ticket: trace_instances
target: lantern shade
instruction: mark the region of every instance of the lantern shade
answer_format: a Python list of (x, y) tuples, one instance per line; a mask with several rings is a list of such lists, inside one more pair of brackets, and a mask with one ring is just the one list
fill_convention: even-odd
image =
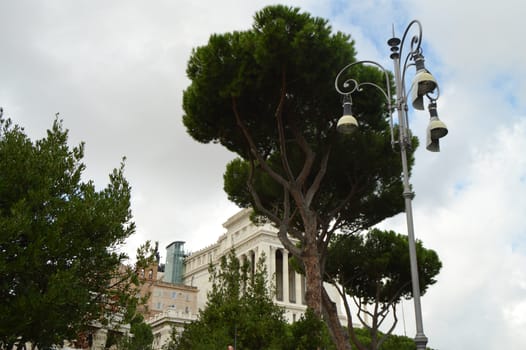
[(417, 73), (413, 81), (411, 89), (412, 103), (413, 107), (418, 110), (424, 110), (423, 97), (427, 94), (432, 92), (436, 89), (438, 85), (436, 80), (431, 73), (430, 73), (425, 69), (420, 69)]
[(358, 127), (358, 123), (356, 118), (353, 115), (349, 114), (348, 115), (344, 115), (338, 120), (337, 127), (337, 131), (343, 134), (350, 134), (354, 132)]
[(429, 124), (427, 128), (427, 136), (426, 149), (433, 152), (440, 152), (439, 139), (447, 135), (448, 131), (447, 126), (438, 117), (437, 109), (436, 105), (436, 101), (431, 101), (433, 102), (429, 104), (430, 120)]

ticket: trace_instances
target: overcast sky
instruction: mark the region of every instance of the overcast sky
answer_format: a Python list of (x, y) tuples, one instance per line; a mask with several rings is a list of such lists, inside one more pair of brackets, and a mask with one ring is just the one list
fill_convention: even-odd
[[(8, 117), (24, 127), (32, 139), (43, 137), (58, 112), (69, 130), (71, 146), (86, 141), (86, 179), (93, 179), (101, 189), (108, 181), (107, 176), (126, 155), (126, 175), (133, 187), (133, 212), (138, 231), (126, 247), (131, 252), (146, 239), (159, 241), (163, 256), (165, 246), (175, 240), (186, 241), (186, 250), (194, 251), (213, 243), (224, 231), (221, 224), (239, 210), (227, 200), (222, 188), (222, 176), (225, 165), (233, 156), (217, 145), (202, 145), (192, 140), (186, 133), (182, 124), (181, 92), (189, 83), (184, 71), (192, 48), (205, 44), (210, 34), (250, 28), (254, 12), (275, 1), (252, 0), (78, 1), (63, 0), (35, 1), (0, 1), (0, 104)], [(526, 349), (526, 159), (526, 51), (523, 38), (523, 20), (526, 14), (526, 4), (523, 0), (484, 1), (427, 1), (299, 0), (282, 2), (300, 7), (311, 14), (329, 19), (334, 29), (350, 33), (355, 40), (359, 59), (373, 59), (391, 69), (386, 41), (392, 35), (392, 25), (400, 36), (411, 19), (419, 19), (423, 25), (424, 52), (427, 66), (439, 80), (441, 96), (438, 102), (439, 115), (451, 131), (442, 142), (440, 153), (428, 153), (423, 146), (417, 152), (412, 181), (416, 196), (413, 205), (417, 237), (428, 247), (436, 250), (444, 264), (437, 282), (423, 298), (424, 328), (431, 347), (438, 349)], [(411, 131), (423, 140), (428, 117), (427, 112), (411, 113)], [(380, 225), (406, 234), (405, 216), (398, 216)], [(414, 317), (410, 303), (404, 304), (407, 335), (414, 336)], [(397, 332), (404, 332), (402, 322)]]

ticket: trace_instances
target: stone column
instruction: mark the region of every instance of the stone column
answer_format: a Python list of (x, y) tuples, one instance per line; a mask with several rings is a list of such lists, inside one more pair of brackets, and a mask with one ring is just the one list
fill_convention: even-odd
[[(275, 274), (275, 249), (270, 245), (267, 246), (269, 247), (261, 250), (265, 251), (266, 259), (265, 263), (266, 265), (267, 270), (267, 274), (269, 285), (273, 285), (275, 289), (276, 285), (274, 278)], [(276, 301), (276, 295), (274, 291), (272, 294), (272, 299)]]
[(286, 250), (282, 249), (283, 267), (283, 301), (286, 303), (290, 303), (289, 299), (289, 274), (288, 253)]
[(296, 291), (295, 289), (296, 302), (297, 304), (301, 304), (302, 302), (302, 292), (301, 283), (302, 275), (299, 273), (295, 273), (295, 281)]

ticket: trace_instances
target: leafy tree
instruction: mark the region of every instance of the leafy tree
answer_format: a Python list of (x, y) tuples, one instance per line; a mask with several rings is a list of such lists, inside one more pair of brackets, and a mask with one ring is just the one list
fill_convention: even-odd
[(323, 321), (319, 319), (311, 309), (307, 309), (304, 315), (301, 316), (299, 320), (288, 326), (290, 330), (289, 338), (283, 346), (282, 350), (310, 350), (323, 349), (330, 350), (335, 349), (331, 339), (326, 325)]
[[(195, 48), (188, 62), (187, 73), (192, 84), (184, 91), (183, 102), (184, 114), (183, 121), (189, 134), (198, 141), (219, 143), (240, 157), (228, 164), (224, 177), (224, 187), (230, 199), (241, 207), (254, 207), (255, 219), (270, 221), (278, 230), (278, 235), (285, 248), (302, 262), (306, 277), (306, 304), (319, 316), (324, 313), (332, 335), (340, 350), (350, 347), (337, 317), (335, 304), (328, 296), (321, 283), (325, 267), (327, 246), (335, 232), (352, 233), (369, 227), (403, 210), (401, 167), (398, 154), (392, 150), (384, 97), (374, 91), (365, 89), (353, 95), (353, 110), (360, 120), (360, 131), (347, 138), (336, 133), (336, 125), (342, 111), (338, 94), (334, 91), (334, 80), (339, 69), (355, 60), (354, 44), (348, 35), (333, 33), (327, 21), (285, 6), (270, 6), (256, 13), (251, 30), (212, 35), (206, 46)], [(351, 72), (353, 78), (384, 84), (382, 72), (370, 66), (358, 65)], [(291, 237), (301, 242), (297, 246)]]
[(133, 296), (138, 281), (133, 267), (120, 265), (128, 258), (118, 250), (135, 229), (130, 210), (130, 187), (123, 174), (124, 165), (110, 173), (108, 186), (98, 191), (92, 181), (82, 182), (84, 143), (70, 149), (67, 143), (68, 131), (63, 129), (61, 121), (55, 120), (52, 127), (43, 139), (32, 142), (21, 127), (0, 118), (0, 298), (0, 347), (8, 349), (29, 341), (36, 347), (43, 348), (69, 340), (88, 330), (94, 320), (107, 324), (111, 315), (125, 316), (134, 313), (126, 311), (126, 306), (132, 306), (139, 301)]
[[(346, 298), (344, 299), (348, 318), (348, 325), (352, 340), (360, 350), (373, 349), (383, 349), (382, 345), (397, 324), (396, 307), (402, 298), (412, 298), (412, 288), (407, 236), (398, 234), (393, 231), (384, 231), (377, 229), (372, 229), (365, 235), (337, 235), (331, 244), (328, 255), (326, 272), (329, 279), (342, 288), (341, 292), (351, 296), (358, 309), (357, 317), (369, 334), (368, 345), (360, 340), (352, 326), (352, 315)], [(428, 287), (436, 282), (435, 278), (441, 268), (441, 263), (435, 251), (424, 248), (421, 242), (416, 242), (421, 294), (425, 293)], [(385, 334), (378, 332), (385, 319), (392, 310), (393, 322)], [(370, 321), (364, 319), (364, 315), (370, 316)]]
[(209, 269), (212, 288), (209, 292), (205, 309), (200, 311), (198, 320), (186, 325), (181, 337), (177, 341), (177, 349), (226, 349), (227, 345), (236, 343), (236, 349), (249, 349), (254, 350), (281, 349), (281, 344), (285, 334), (285, 323), (283, 315), (283, 309), (273, 303), (268, 286), (267, 275), (263, 257), (257, 262), (254, 274), (248, 262), (242, 264), (232, 249), (228, 255), (221, 258), (219, 269), (211, 264)]
[(162, 350), (177, 350), (179, 334), (176, 327), (174, 326), (173, 325), (170, 333), (170, 337), (169, 341), (165, 344), (163, 345)]
[(154, 337), (151, 328), (144, 320), (143, 316), (139, 314), (132, 319), (130, 323), (130, 330), (131, 336), (125, 336), (121, 337), (120, 341), (116, 343), (118, 350), (151, 350)]
[[(406, 336), (389, 334), (391, 335), (386, 335), (386, 339), (379, 348), (379, 350), (416, 350), (416, 345), (414, 342), (414, 340)], [(368, 329), (364, 328), (356, 328), (355, 330), (356, 336), (364, 346), (369, 347), (371, 344), (371, 337)], [(427, 348), (428, 350), (432, 350), (431, 348)]]

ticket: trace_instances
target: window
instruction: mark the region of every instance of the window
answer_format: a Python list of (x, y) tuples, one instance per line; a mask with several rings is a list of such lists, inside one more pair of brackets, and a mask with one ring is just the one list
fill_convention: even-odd
[(294, 303), (296, 303), (296, 285), (295, 280), (296, 282), (296, 277), (294, 269), (290, 264), (288, 267), (288, 272), (289, 282), (288, 280), (289, 286), (289, 302)]
[(253, 277), (255, 274), (255, 267), (256, 263), (255, 252), (251, 250), (249, 253), (251, 268), (251, 273)]
[(275, 259), (275, 264), (276, 272), (275, 270), (276, 286), (276, 299), (279, 301), (283, 301), (283, 255), (281, 251), (280, 250), (276, 250)]
[(305, 305), (306, 305), (306, 300), (305, 296), (306, 292), (306, 279), (304, 275), (302, 275), (301, 278), (301, 290), (302, 304)]

